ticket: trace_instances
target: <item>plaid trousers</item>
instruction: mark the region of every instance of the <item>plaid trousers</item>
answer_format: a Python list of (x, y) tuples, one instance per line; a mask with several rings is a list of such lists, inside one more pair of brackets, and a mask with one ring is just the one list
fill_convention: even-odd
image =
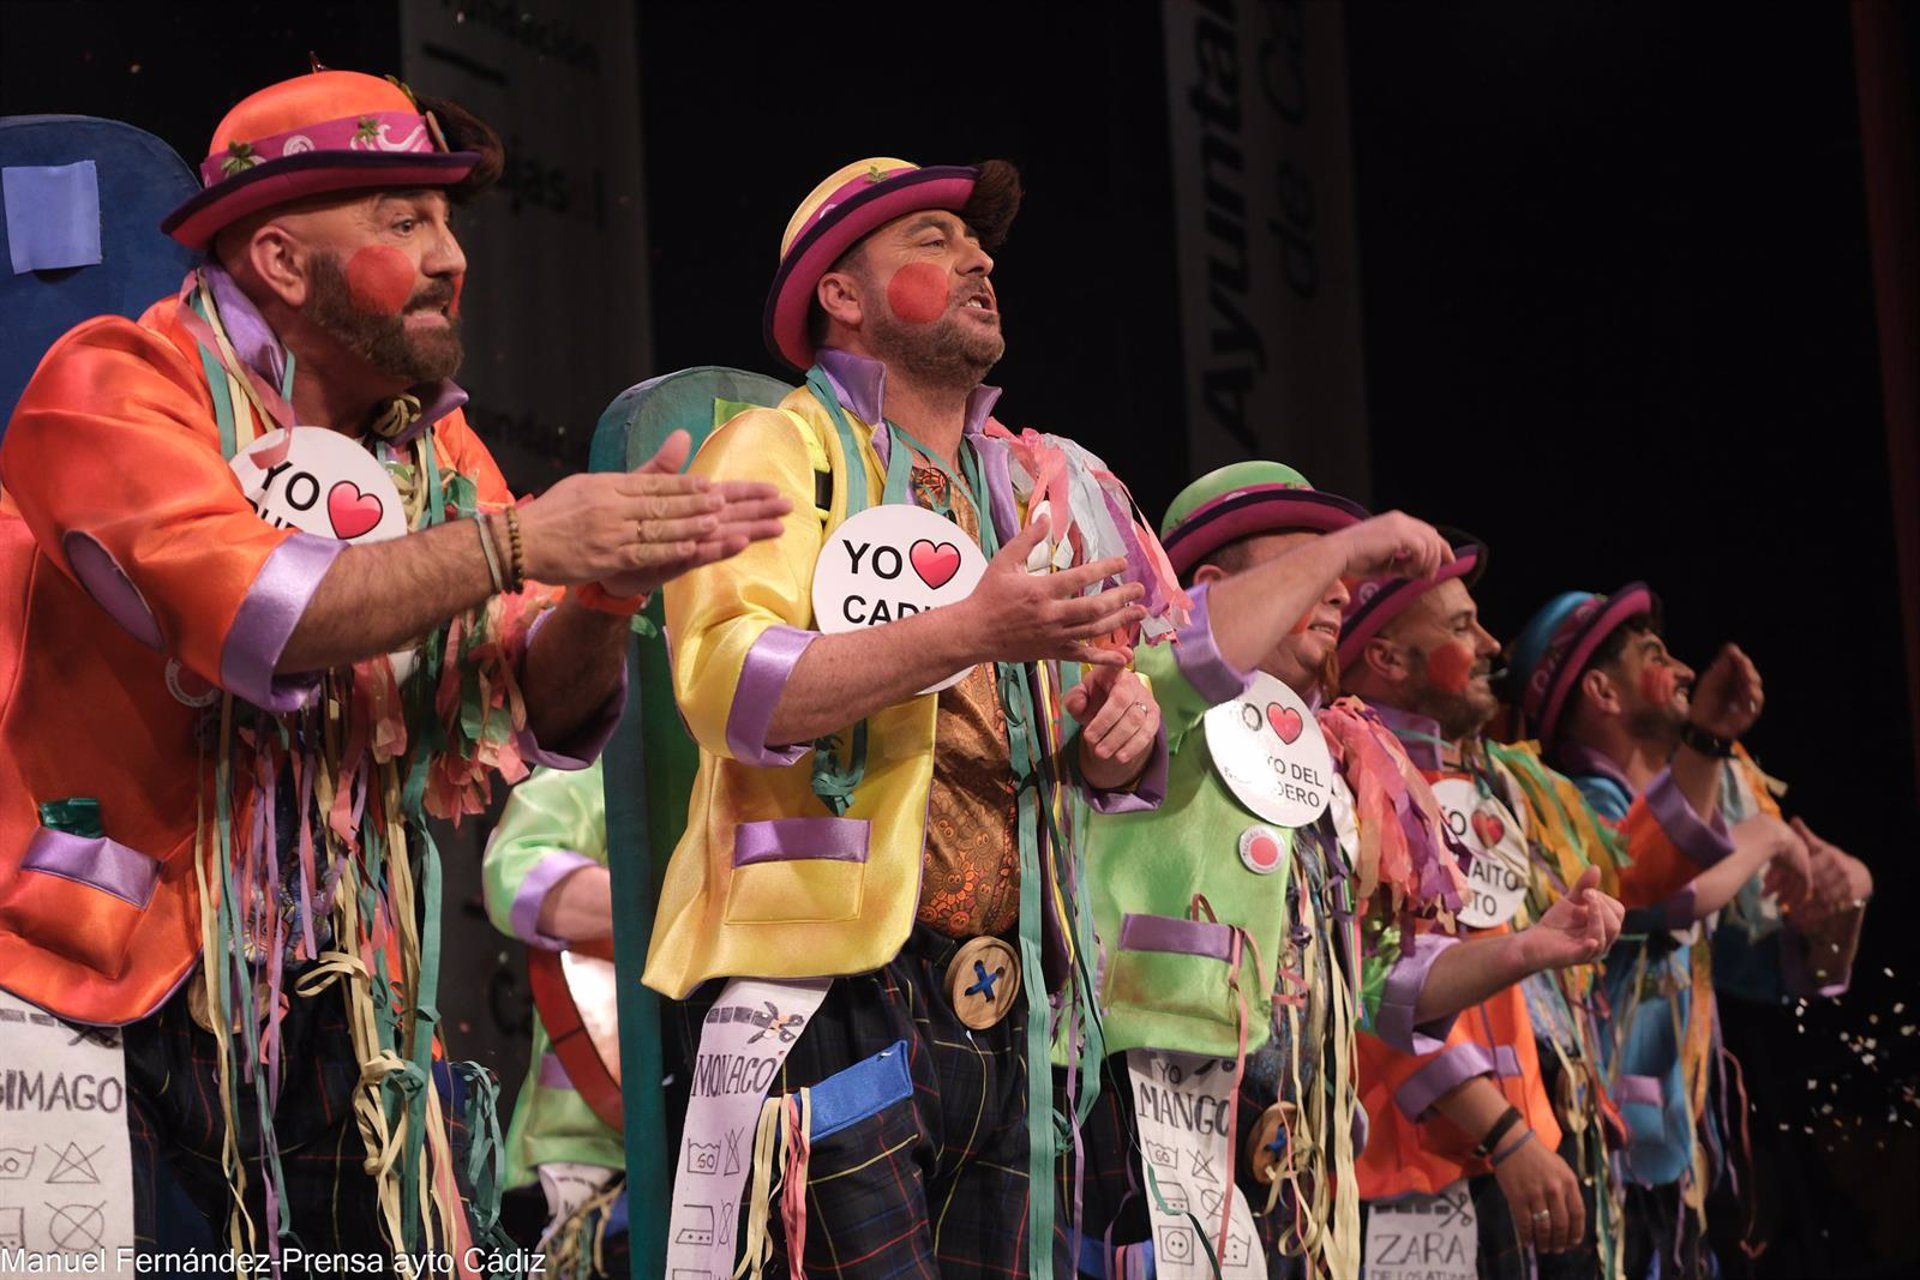
[[(1026, 1022), (1023, 996), (1000, 1023), (983, 1031), (970, 1030), (955, 1014), (946, 996), (945, 967), (963, 942), (917, 925), (899, 955), (877, 971), (836, 980), (790, 1054), (772, 1090), (773, 1097), (812, 1086), (904, 1039), (914, 1093), (812, 1145), (808, 1167), (805, 1275), (825, 1280), (1001, 1280), (1027, 1276), (1028, 1181)], [(702, 1019), (725, 985), (710, 982), (669, 1013), (684, 1064), (695, 1059)], [(768, 1274), (785, 1276), (788, 1266), (784, 1230), (777, 1213), (770, 1214), (774, 1256)], [(1055, 1276), (1072, 1275), (1065, 1231), (1055, 1228)], [(690, 1073), (676, 1070), (677, 1089), (684, 1099)]]
[[(184, 987), (155, 1014), (124, 1029), (130, 1146), (132, 1155), (136, 1246), (142, 1253), (225, 1252), (232, 1196), (220, 1163), (226, 1128), (220, 1098), (217, 1045), (212, 1035), (192, 1020)], [(279, 1215), (309, 1252), (390, 1253), (380, 1224), (375, 1180), (364, 1171), (365, 1150), (352, 1113), (352, 1092), (360, 1074), (341, 988), (334, 986), (306, 998), (290, 994), (288, 1012), (282, 1023), (282, 1082), (274, 1123), (285, 1192)], [(258, 1119), (257, 1082), (238, 1085), (234, 1114), (237, 1146), (246, 1171), (246, 1205), (260, 1250), (268, 1247)], [(450, 1124), (456, 1171), (460, 1169), (467, 1136), (456, 1115)]]

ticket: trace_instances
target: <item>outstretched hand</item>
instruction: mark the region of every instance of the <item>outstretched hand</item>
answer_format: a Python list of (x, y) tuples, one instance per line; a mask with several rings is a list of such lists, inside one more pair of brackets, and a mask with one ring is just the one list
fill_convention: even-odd
[(1606, 954), (1618, 936), (1626, 911), (1621, 903), (1599, 889), (1600, 869), (1589, 866), (1566, 894), (1558, 899), (1522, 936), (1523, 954), (1530, 970), (1536, 972), (1593, 962)]
[(562, 480), (521, 511), (529, 577), (556, 585), (598, 581), (610, 595), (645, 595), (680, 573), (736, 555), (751, 542), (776, 537), (792, 504), (771, 484), (742, 481), (714, 482), (703, 476), (681, 474), (692, 447), (689, 433), (676, 430), (649, 461), (625, 474), (575, 475)]
[(1126, 571), (1126, 559), (1114, 557), (1052, 573), (1033, 573), (1026, 567), (1029, 556), (1047, 533), (1046, 521), (1036, 519), (1001, 547), (968, 599), (951, 606), (952, 622), (980, 642), (977, 661), (1026, 662), (1060, 660), (1123, 668), (1128, 660), (1126, 652), (1090, 643), (1142, 621), (1146, 611), (1136, 603), (1145, 592), (1139, 583), (1123, 583), (1084, 597), (1082, 591)]

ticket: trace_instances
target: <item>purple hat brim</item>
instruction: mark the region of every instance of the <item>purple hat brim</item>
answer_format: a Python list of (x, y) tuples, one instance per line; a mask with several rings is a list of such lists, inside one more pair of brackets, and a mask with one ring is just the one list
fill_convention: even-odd
[(1175, 574), (1182, 579), (1195, 567), (1224, 546), (1250, 536), (1296, 532), (1329, 533), (1366, 520), (1367, 510), (1354, 501), (1331, 493), (1281, 485), (1261, 485), (1229, 492), (1194, 509), (1162, 543)]
[(218, 231), (255, 212), (311, 196), (352, 191), (453, 186), (467, 177), (482, 158), (475, 152), (371, 152), (316, 150), (266, 161), (193, 195), (163, 220), (161, 230), (186, 247), (204, 251)]
[(1645, 583), (1634, 582), (1625, 586), (1608, 598), (1580, 630), (1550, 681), (1537, 727), (1538, 738), (1545, 747), (1557, 741), (1561, 717), (1574, 685), (1597, 649), (1626, 621), (1641, 614), (1659, 615), (1659, 600)]
[(814, 348), (807, 336), (807, 317), (815, 286), (833, 263), (866, 236), (894, 219), (929, 208), (959, 212), (971, 198), (980, 170), (969, 166), (929, 166), (890, 176), (838, 204), (803, 234), (781, 261), (763, 310), (763, 337), (769, 353), (802, 372), (814, 363)]
[(1389, 582), (1351, 612), (1343, 622), (1337, 657), (1343, 669), (1356, 664), (1366, 644), (1392, 620), (1428, 591), (1449, 580), (1459, 579), (1470, 589), (1483, 573), (1486, 561), (1486, 548), (1477, 541), (1454, 544), (1454, 559), (1433, 574), (1420, 579), (1399, 579)]

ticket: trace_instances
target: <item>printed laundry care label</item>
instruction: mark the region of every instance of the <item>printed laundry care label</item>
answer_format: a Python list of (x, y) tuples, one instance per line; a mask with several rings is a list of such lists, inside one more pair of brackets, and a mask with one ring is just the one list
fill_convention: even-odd
[[(1233, 1115), (1234, 1063), (1229, 1059), (1134, 1048), (1127, 1053), (1157, 1277), (1161, 1280), (1213, 1280), (1216, 1271), (1208, 1259), (1209, 1250), (1217, 1254), (1220, 1280), (1263, 1280), (1267, 1273), (1250, 1210), (1234, 1181)], [(1223, 1210), (1231, 1216), (1222, 1239)]]
[[(135, 1243), (124, 1051), (118, 1028), (77, 1028), (4, 991), (0, 991), (0, 1255), (20, 1251), (46, 1259), (48, 1271), (62, 1269), (48, 1254), (75, 1257), (104, 1251), (109, 1262)], [(15, 1274), (2, 1264), (0, 1274)]]
[(831, 981), (781, 982), (760, 979), (732, 978), (706, 1015), (692, 1077), (690, 1100), (681, 1145), (675, 1157), (673, 1196), (668, 1229), (667, 1276), (719, 1280), (732, 1276), (738, 1247), (735, 1232), (742, 1195), (751, 1166), (754, 1136), (762, 1106), (792, 1048), (825, 997)]
[(1371, 1202), (1364, 1242), (1363, 1273), (1368, 1280), (1477, 1280), (1477, 1220), (1466, 1182), (1460, 1180), (1433, 1196), (1411, 1196), (1389, 1202)]

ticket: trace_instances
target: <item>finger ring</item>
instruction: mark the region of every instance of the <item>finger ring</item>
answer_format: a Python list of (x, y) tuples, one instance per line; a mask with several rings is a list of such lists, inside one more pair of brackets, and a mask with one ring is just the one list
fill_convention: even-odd
[(643, 519), (635, 520), (636, 537), (642, 544), (650, 540), (645, 528), (647, 522)]
[(1534, 1221), (1550, 1221), (1552, 1216), (1550, 1211), (1542, 1209), (1534, 1212), (1531, 1216)]
[(1143, 703), (1135, 703), (1129, 710), (1129, 714), (1135, 713), (1144, 715), (1147, 709)]

